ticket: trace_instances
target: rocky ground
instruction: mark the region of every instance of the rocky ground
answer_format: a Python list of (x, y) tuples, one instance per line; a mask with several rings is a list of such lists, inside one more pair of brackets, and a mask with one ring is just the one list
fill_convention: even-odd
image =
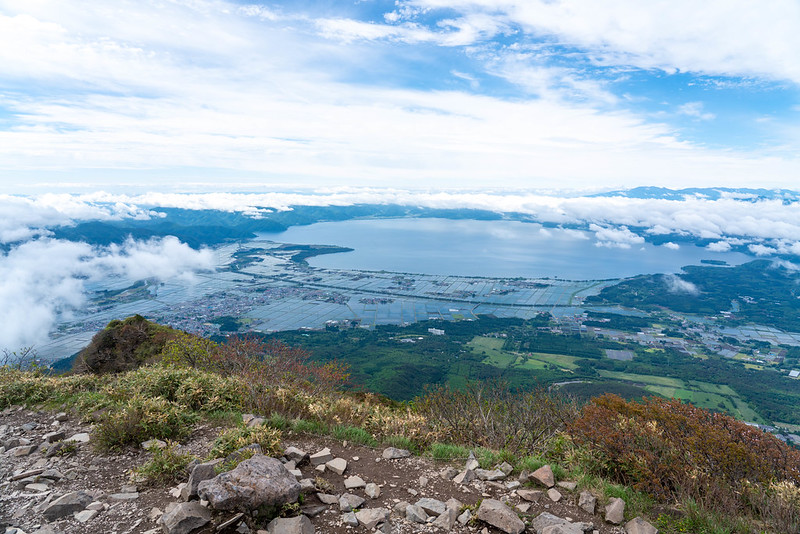
[[(95, 534), (251, 532), (294, 533), (412, 533), (416, 532), (576, 534), (586, 533), (653, 534), (657, 531), (643, 521), (622, 521), (623, 502), (595, 503), (594, 496), (568, 481), (547, 480), (551, 473), (547, 467), (533, 473), (515, 473), (505, 464), (490, 470), (480, 470), (477, 465), (444, 464), (406, 454), (400, 450), (374, 449), (325, 438), (285, 435), (285, 456), (276, 460), (257, 454), (231, 472), (217, 475), (211, 465), (200, 464), (180, 486), (155, 487), (137, 483), (131, 472), (153, 455), (141, 447), (118, 454), (98, 454), (91, 445), (91, 425), (68, 413), (39, 412), (13, 407), (0, 412), (0, 534), (90, 533)], [(298, 500), (301, 516), (267, 525), (253, 520), (253, 513), (265, 499)], [(204, 458), (219, 429), (200, 425), (180, 448)]]

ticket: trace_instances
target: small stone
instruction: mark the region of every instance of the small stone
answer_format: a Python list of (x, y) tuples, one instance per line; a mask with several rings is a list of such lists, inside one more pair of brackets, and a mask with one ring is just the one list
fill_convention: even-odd
[(434, 528), (435, 527), (446, 531), (450, 531), (456, 523), (457, 515), (457, 511), (454, 509), (448, 507), (443, 513), (439, 515), (433, 523)]
[(55, 419), (56, 421), (61, 422), (66, 422), (69, 418), (66, 412), (60, 412), (56, 414)]
[(417, 496), (418, 494), (419, 493), (415, 490), (411, 488), (408, 488), (406, 492), (413, 496)]
[(498, 469), (492, 470), (477, 469), (475, 472), (476, 476), (481, 480), (488, 481), (496, 481), (505, 479), (507, 476), (504, 472)]
[(277, 518), (272, 520), (267, 526), (267, 532), (271, 534), (314, 534), (314, 528), (309, 518), (303, 515), (290, 518)]
[(477, 518), (509, 534), (521, 534), (525, 529), (525, 525), (519, 518), (514, 511), (500, 501), (493, 499), (483, 499), (477, 513)]
[(326, 467), (324, 464), (320, 464), (315, 467), (315, 471), (319, 473), (323, 473), (326, 471)]
[(345, 513), (341, 515), (342, 523), (345, 525), (353, 527), (357, 527), (359, 524), (358, 518), (354, 512), (350, 511)]
[(45, 443), (52, 443), (63, 440), (66, 434), (62, 431), (56, 431), (52, 432), (46, 434), (41, 437)]
[(90, 440), (90, 435), (87, 433), (76, 433), (66, 440), (64, 441), (71, 441), (81, 443), (88, 443)]
[(541, 534), (545, 528), (556, 525), (568, 525), (570, 522), (560, 517), (558, 517), (548, 512), (543, 512), (533, 519), (530, 526), (536, 534)]
[(513, 480), (515, 481), (510, 481), (506, 483), (505, 487), (509, 490), (513, 490), (518, 488), (521, 487), (521, 483), (519, 481)]
[(458, 476), (458, 471), (452, 467), (447, 467), (443, 469), (442, 469), (439, 474), (442, 479), (446, 480), (452, 480), (457, 474)]
[(168, 507), (167, 510), (160, 519), (161, 524), (166, 534), (186, 534), (211, 522), (211, 512), (196, 501), (178, 503), (171, 507)]
[(394, 506), (392, 511), (397, 514), (403, 517), (407, 516), (406, 515), (406, 510), (409, 505), (411, 504), (406, 501), (401, 501), (397, 503)]
[(326, 447), (320, 451), (310, 456), (310, 461), (312, 465), (317, 466), (325, 463), (333, 459), (330, 449)]
[(541, 534), (584, 534), (584, 532), (579, 526), (569, 523), (558, 525), (552, 525), (545, 527), (541, 530)]
[(146, 450), (159, 449), (163, 449), (167, 447), (166, 442), (158, 439), (152, 439), (141, 443), (141, 448)]
[(291, 461), (295, 461), (297, 465), (303, 464), (303, 461), (307, 460), (309, 456), (307, 452), (293, 446), (289, 446), (284, 452), (284, 456)]
[(122, 501), (133, 500), (137, 499), (140, 495), (137, 493), (116, 493), (109, 496), (112, 500), (118, 500)]
[(338, 496), (323, 493), (316, 493), (317, 497), (323, 504), (330, 505), (338, 504), (339, 500)]
[(472, 516), (471, 511), (468, 509), (462, 513), (458, 516), (457, 520), (460, 524), (465, 525), (471, 520)]
[(148, 514), (148, 519), (149, 519), (154, 522), (159, 520), (164, 513), (163, 511), (156, 507), (153, 507)]
[(406, 519), (411, 522), (425, 524), (428, 520), (428, 516), (426, 512), (420, 507), (415, 505), (408, 505), (406, 508)]
[(476, 479), (475, 471), (467, 469), (463, 471), (457, 475), (453, 478), (453, 482), (460, 484), (467, 484), (471, 482)]
[(588, 513), (594, 515), (597, 499), (591, 492), (583, 491), (579, 497), (578, 506)]
[(573, 482), (565, 481), (561, 481), (557, 483), (558, 486), (568, 491), (574, 491), (577, 487), (577, 483)]
[(242, 520), (245, 514), (241, 512), (236, 514), (229, 519), (217, 525), (215, 531), (220, 532), (225, 531), (225, 529), (232, 527)]
[(562, 495), (559, 491), (554, 488), (552, 488), (547, 491), (548, 498), (554, 502), (558, 502), (562, 499)]
[(99, 512), (96, 510), (90, 510), (86, 509), (86, 510), (81, 511), (74, 514), (74, 518), (81, 523), (85, 523), (95, 517)]
[(329, 469), (335, 473), (339, 475), (343, 474), (347, 467), (347, 461), (342, 458), (335, 458), (330, 460), (325, 463), (327, 469)]
[(315, 517), (324, 512), (328, 509), (327, 506), (309, 506), (301, 508), (301, 513), (306, 516), (310, 518)]
[(300, 489), (302, 494), (310, 493), (314, 492), (316, 488), (314, 480), (309, 478), (304, 478), (299, 481), (300, 483)]
[(380, 497), (381, 493), (381, 487), (374, 483), (367, 483), (364, 490), (367, 496), (372, 499), (376, 499)]
[(339, 504), (340, 510), (344, 512), (348, 512), (360, 507), (366, 502), (364, 498), (353, 494), (346, 493), (339, 498)]
[(17, 457), (28, 456), (37, 450), (39, 446), (31, 445), (22, 445), (24, 446), (19, 446), (13, 449), (13, 456)]
[(370, 530), (375, 528), (380, 523), (384, 522), (389, 518), (390, 512), (388, 509), (382, 508), (375, 508), (373, 509), (366, 509), (360, 510), (355, 514), (360, 524)]
[(622, 499), (612, 497), (606, 506), (605, 513), (605, 521), (614, 524), (621, 524), (624, 519), (624, 515), (625, 501)]
[(530, 503), (525, 502), (527, 503), (521, 503), (517, 505), (516, 504), (516, 509), (520, 511), (522, 513), (527, 513), (531, 507)]
[(513, 466), (512, 466), (506, 462), (504, 462), (499, 465), (496, 468), (503, 472), (506, 476), (510, 475), (513, 471)]
[(35, 492), (42, 492), (46, 491), (50, 488), (47, 484), (39, 483), (33, 483), (25, 485), (25, 490)]
[(627, 534), (657, 534), (658, 530), (651, 524), (640, 517), (637, 517), (625, 524), (625, 529)]
[(76, 512), (83, 510), (86, 506), (92, 502), (92, 497), (84, 491), (73, 492), (68, 493), (52, 502), (43, 512), (43, 517), (50, 522), (70, 515)]
[(352, 489), (362, 488), (366, 486), (365, 481), (361, 477), (355, 476), (350, 476), (344, 480), (345, 488), (349, 490)]
[(446, 504), (440, 500), (429, 498), (422, 498), (415, 503), (415, 505), (423, 509), (428, 515), (432, 515), (437, 516), (443, 513), (447, 508)]
[(473, 457), (469, 458), (466, 463), (464, 468), (468, 470), (476, 470), (480, 468), (480, 463)]
[(102, 511), (104, 508), (104, 504), (98, 501), (95, 501), (91, 503), (85, 508), (88, 510)]
[(463, 507), (463, 503), (457, 499), (453, 498), (449, 498), (445, 503), (445, 504), (448, 509), (452, 509), (457, 511), (461, 509)]
[(548, 488), (555, 486), (555, 481), (553, 473), (551, 468), (548, 464), (536, 470), (536, 471), (531, 474), (531, 478), (536, 481)]
[(389, 447), (384, 449), (382, 453), (382, 458), (387, 459), (399, 459), (406, 458), (411, 456), (411, 452), (407, 450), (393, 447)]

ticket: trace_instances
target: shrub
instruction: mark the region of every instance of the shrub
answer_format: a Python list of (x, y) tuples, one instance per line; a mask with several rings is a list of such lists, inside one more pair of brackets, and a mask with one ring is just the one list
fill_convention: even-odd
[(126, 445), (135, 445), (153, 438), (162, 439), (179, 439), (187, 435), (197, 419), (196, 415), (177, 405), (159, 397), (150, 398), (139, 395), (135, 395), (126, 402), (105, 413), (101, 421), (94, 430), (94, 441), (100, 449), (117, 449)]
[(281, 442), (281, 433), (279, 430), (263, 425), (251, 427), (241, 425), (236, 427), (225, 430), (215, 440), (209, 453), (209, 458), (217, 458), (227, 456), (239, 449), (255, 443), (260, 445), (264, 455), (276, 455), (282, 453)]
[(147, 482), (153, 484), (169, 484), (183, 478), (184, 472), (189, 463), (196, 457), (193, 454), (177, 452), (177, 443), (168, 440), (166, 448), (152, 448), (153, 457), (134, 471), (144, 477)]
[(499, 381), (471, 382), (462, 390), (453, 390), (448, 386), (429, 387), (417, 405), (420, 412), (425, 415), (436, 433), (447, 440), (495, 449), (526, 453), (536, 450), (542, 450), (548, 439), (565, 427), (567, 421), (574, 417), (576, 410), (573, 403), (567, 398), (542, 388), (537, 388), (530, 391), (512, 391), (505, 382)]
[(575, 441), (589, 451), (589, 467), (596, 472), (662, 499), (691, 498), (724, 514), (734, 515), (752, 507), (747, 495), (759, 494), (769, 497), (769, 488), (777, 481), (793, 487), (800, 485), (800, 451), (792, 449), (773, 436), (735, 420), (729, 416), (712, 412), (673, 400), (650, 398), (641, 403), (628, 402), (615, 395), (604, 395), (585, 406), (580, 417), (571, 424), (569, 430)]

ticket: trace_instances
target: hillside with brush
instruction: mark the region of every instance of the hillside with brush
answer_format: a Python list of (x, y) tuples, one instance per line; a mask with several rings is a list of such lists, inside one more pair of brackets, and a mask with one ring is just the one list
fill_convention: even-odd
[[(299, 525), (297, 532), (417, 532), (422, 531), (487, 532), (646, 532), (747, 533), (800, 531), (800, 453), (771, 435), (724, 415), (665, 398), (648, 398), (636, 403), (610, 394), (581, 403), (547, 388), (516, 389), (499, 380), (466, 383), (463, 387), (431, 386), (411, 402), (400, 403), (369, 392), (353, 393), (349, 368), (335, 361), (314, 363), (305, 350), (278, 342), (233, 337), (219, 344), (135, 317), (110, 323), (76, 359), (73, 373), (57, 376), (40, 369), (0, 368), (0, 468), (1, 472), (0, 523), (9, 528), (31, 529), (47, 522), (55, 532), (103, 532), (123, 510), (134, 527), (127, 532), (295, 532), (281, 525)], [(250, 509), (217, 507), (211, 482), (200, 482), (200, 501), (189, 491), (201, 465), (212, 464), (206, 480), (226, 479), (269, 463), (272, 458), (299, 479), (297, 496), (277, 506)], [(208, 520), (185, 530), (173, 530), (165, 518), (190, 509)], [(82, 492), (88, 495), (67, 514), (48, 520), (47, 512), (62, 498)], [(55, 481), (41, 481), (49, 468), (63, 476)], [(324, 462), (314, 463), (314, 454), (326, 451)], [(178, 500), (162, 510), (158, 499)], [(389, 449), (401, 451), (399, 457), (385, 457)], [(347, 509), (348, 495), (360, 503)], [(60, 424), (70, 430), (54, 436)], [(147, 518), (155, 506), (161, 514)], [(99, 466), (95, 475), (85, 467)]]

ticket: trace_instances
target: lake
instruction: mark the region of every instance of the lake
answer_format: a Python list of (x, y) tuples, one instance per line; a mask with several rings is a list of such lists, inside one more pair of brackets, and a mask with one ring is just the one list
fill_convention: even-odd
[(577, 280), (618, 278), (643, 274), (679, 272), (682, 266), (699, 263), (703, 259), (723, 260), (734, 266), (754, 259), (738, 252), (714, 252), (692, 245), (682, 245), (677, 249), (649, 244), (634, 244), (627, 248), (613, 248), (599, 246), (593, 232), (562, 229), (545, 228), (538, 224), (513, 221), (491, 221), (401, 218), (397, 219), (351, 220), (292, 227), (285, 232), (262, 234), (259, 239), (290, 243), (338, 245), (353, 248), (353, 252), (317, 256), (308, 260), (311, 265), (324, 268), (378, 270), (447, 275), (498, 277), (553, 277)]

